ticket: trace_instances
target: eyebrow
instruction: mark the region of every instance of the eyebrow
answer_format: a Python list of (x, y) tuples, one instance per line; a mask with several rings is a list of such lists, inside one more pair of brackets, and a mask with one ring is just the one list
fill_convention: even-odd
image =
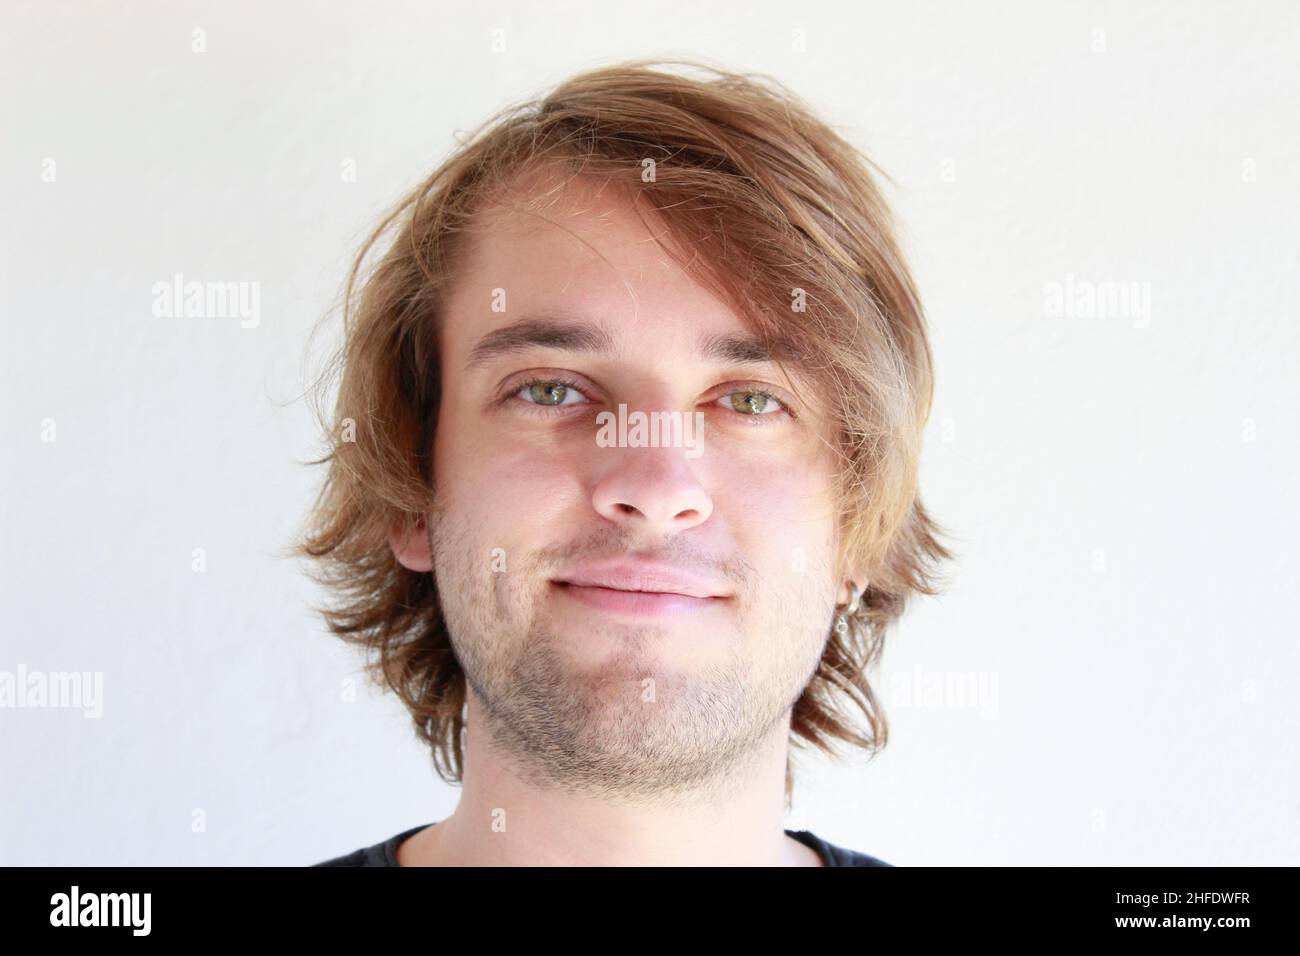
[[(539, 348), (590, 354), (608, 354), (614, 351), (614, 339), (605, 328), (589, 322), (569, 320), (546, 316), (529, 316), (483, 336), (471, 350), (465, 371), (472, 371), (501, 356)], [(748, 332), (731, 333), (705, 333), (696, 342), (696, 354), (702, 359), (728, 365), (756, 365), (776, 361), (773, 353), (755, 336)]]

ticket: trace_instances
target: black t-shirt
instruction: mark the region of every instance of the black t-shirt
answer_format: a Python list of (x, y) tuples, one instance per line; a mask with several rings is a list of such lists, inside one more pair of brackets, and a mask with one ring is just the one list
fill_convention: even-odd
[[(316, 867), (353, 866), (398, 866), (396, 855), (397, 848), (405, 840), (428, 826), (421, 825), (399, 833), (385, 841), (312, 865)], [(892, 865), (872, 856), (830, 844), (806, 830), (793, 830), (786, 829), (784, 833), (816, 851), (826, 866), (877, 867), (891, 867)]]

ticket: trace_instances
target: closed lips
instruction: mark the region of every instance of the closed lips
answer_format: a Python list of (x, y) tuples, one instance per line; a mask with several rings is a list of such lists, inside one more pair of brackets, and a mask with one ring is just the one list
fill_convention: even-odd
[(596, 587), (622, 591), (677, 594), (704, 599), (728, 597), (725, 587), (709, 579), (663, 565), (643, 564), (619, 564), (577, 568), (556, 581), (560, 584), (582, 587)]

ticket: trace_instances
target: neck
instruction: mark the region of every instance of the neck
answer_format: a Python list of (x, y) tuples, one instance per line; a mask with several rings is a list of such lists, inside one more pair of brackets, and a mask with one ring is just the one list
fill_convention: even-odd
[(495, 747), (474, 693), (470, 692), (461, 799), (452, 815), (403, 842), (397, 856), (401, 866), (752, 866), (823, 865), (815, 852), (784, 833), (784, 792), (789, 726), (782, 720), (739, 767), (728, 768), (694, 790), (649, 798), (615, 793), (597, 795), (565, 789), (563, 781), (541, 780), (521, 768)]

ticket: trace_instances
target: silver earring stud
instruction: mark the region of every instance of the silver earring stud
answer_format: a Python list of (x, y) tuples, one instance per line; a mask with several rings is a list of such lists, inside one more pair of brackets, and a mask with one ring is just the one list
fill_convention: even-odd
[(845, 610), (837, 615), (835, 623), (835, 630), (842, 637), (848, 633), (848, 616), (856, 613), (860, 605), (861, 594), (855, 582), (848, 582), (850, 593), (850, 599)]

